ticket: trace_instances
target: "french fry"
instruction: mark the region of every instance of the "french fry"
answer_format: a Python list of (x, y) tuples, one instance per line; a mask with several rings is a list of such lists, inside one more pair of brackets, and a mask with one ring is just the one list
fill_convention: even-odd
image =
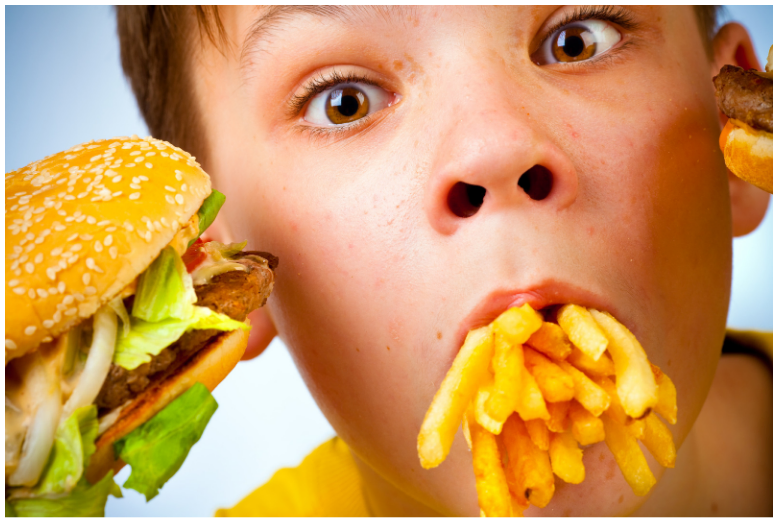
[(616, 376), (616, 386), (621, 403), (628, 416), (635, 418), (641, 417), (658, 402), (657, 388), (654, 376), (644, 350), (632, 333), (609, 314), (592, 309), (590, 313), (593, 318), (605, 332), (609, 339), (608, 347), (615, 366)]
[(573, 304), (568, 304), (561, 307), (557, 314), (557, 320), (560, 326), (565, 332), (572, 343), (578, 348), (595, 361), (599, 359), (606, 349), (608, 345), (608, 339), (597, 324), (587, 309)]
[(515, 409), (522, 418), (526, 420), (539, 419), (549, 419), (549, 414), (546, 407), (546, 403), (542, 395), (539, 387), (533, 376), (522, 366), (523, 371), (522, 378), (522, 384), (516, 404)]
[(508, 419), (503, 427), (502, 438), (510, 460), (506, 470), (511, 470), (515, 477), (516, 500), (523, 496), (531, 503), (543, 509), (550, 501), (555, 491), (554, 478), (548, 452), (541, 450), (533, 443), (521, 418), (513, 413)]
[(604, 428), (601, 420), (592, 414), (579, 403), (574, 400), (570, 403), (569, 414), (572, 424), (572, 432), (573, 436), (580, 444), (585, 446), (599, 442), (604, 441)]
[(577, 348), (573, 348), (567, 359), (569, 363), (588, 375), (599, 376), (613, 376), (615, 372), (612, 360), (607, 353), (601, 355), (598, 360), (594, 360)]
[(542, 316), (527, 304), (522, 305), (524, 306), (510, 308), (496, 318), (492, 324), (493, 332), (503, 336), (512, 344), (524, 344), (530, 336), (540, 328), (543, 321)]
[(548, 429), (552, 432), (556, 432), (558, 433), (563, 432), (568, 429), (570, 425), (569, 418), (569, 412), (570, 402), (564, 401), (566, 402), (547, 403), (547, 409), (550, 417), (545, 422)]
[(676, 424), (677, 420), (677, 399), (676, 388), (671, 379), (656, 366), (651, 363), (651, 369), (654, 375), (657, 386), (657, 396), (658, 400), (653, 409), (668, 421), (672, 425)]
[(490, 394), (485, 403), (485, 412), (496, 422), (503, 423), (515, 409), (521, 392), (522, 380), (526, 371), (523, 366), (523, 349), (520, 343), (512, 343), (508, 341), (505, 335), (494, 331), (494, 338), (495, 347), (492, 362), (492, 369), (494, 373), (494, 384)]
[(656, 460), (664, 467), (673, 468), (675, 464), (676, 456), (676, 449), (671, 432), (665, 424), (661, 422), (655, 414), (651, 412), (648, 416), (644, 418), (644, 432), (641, 441), (651, 453)]
[(549, 454), (552, 468), (554, 474), (566, 482), (576, 484), (581, 483), (585, 478), (585, 468), (582, 459), (583, 454), (571, 432), (567, 431), (562, 433), (555, 433), (551, 434), (549, 450)]
[[(633, 419), (629, 417), (629, 421), (625, 426), (628, 433), (634, 438), (639, 440), (643, 440), (645, 433), (645, 418)], [(647, 414), (650, 415), (650, 412)]]
[(632, 418), (627, 415), (621, 404), (615, 384), (611, 379), (604, 377), (600, 378), (594, 378), (594, 382), (606, 392), (610, 398), (610, 404), (607, 410), (607, 414), (617, 422), (624, 426), (632, 422)]
[(473, 416), (468, 415), (467, 419), (472, 445), (472, 458), (479, 504), (482, 512), (488, 517), (511, 516), (511, 497), (508, 487), (501, 457), (495, 436), (479, 425)]
[(610, 403), (610, 396), (598, 385), (582, 372), (567, 362), (563, 361), (557, 364), (572, 377), (575, 389), (575, 398), (588, 410), (595, 416), (601, 415), (608, 407)]
[(478, 423), (488, 431), (496, 435), (501, 432), (504, 421), (497, 421), (488, 414), (486, 408), (486, 403), (491, 395), (494, 385), (493, 379), (490, 379), (489, 381), (480, 387), (473, 403), (475, 419)]
[(537, 383), (545, 400), (550, 402), (567, 401), (573, 398), (574, 394), (574, 386), (572, 377), (551, 361), (540, 353), (529, 347), (523, 347), (525, 364)]
[(544, 322), (540, 328), (528, 338), (526, 343), (534, 349), (541, 352), (556, 361), (564, 360), (567, 356), (571, 354), (572, 345), (564, 331), (556, 324), (549, 322)]
[(487, 375), (493, 349), (493, 343), (490, 328), (484, 327), (469, 332), (464, 344), (458, 353), (449, 371), (444, 379), (429, 408), (422, 424), (418, 438), (418, 451), (421, 464), (426, 470), (439, 465), (447, 456), (463, 415), (475, 394), (481, 382)]
[(546, 425), (546, 421), (542, 419), (532, 419), (524, 422), (530, 437), (535, 445), (540, 449), (547, 452), (549, 445), (549, 431)]
[(625, 479), (637, 496), (643, 496), (647, 494), (656, 482), (636, 439), (627, 432), (625, 426), (617, 422), (606, 414), (603, 414), (601, 418), (603, 422), (605, 431), (605, 441), (610, 451), (613, 455)]

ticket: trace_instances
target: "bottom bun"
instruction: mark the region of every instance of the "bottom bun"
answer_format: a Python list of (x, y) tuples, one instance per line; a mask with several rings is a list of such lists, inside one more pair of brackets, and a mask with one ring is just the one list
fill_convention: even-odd
[[(246, 348), (249, 334), (248, 330), (239, 329), (234, 331), (223, 333), (180, 367), (175, 373), (158, 383), (152, 385), (123, 408), (115, 423), (106, 430), (96, 441), (96, 451), (92, 456), (86, 472), (87, 480), (91, 483), (97, 483), (112, 468), (115, 474), (125, 465), (124, 461), (115, 458), (113, 444), (153, 417), (158, 412), (197, 382), (201, 382), (211, 391), (222, 381), (237, 364), (242, 357)], [(246, 319), (247, 325), (251, 323)]]
[(740, 178), (772, 194), (772, 133), (754, 129), (736, 119), (729, 119), (721, 134), (720, 141), (720, 146), (723, 151), (727, 168)]

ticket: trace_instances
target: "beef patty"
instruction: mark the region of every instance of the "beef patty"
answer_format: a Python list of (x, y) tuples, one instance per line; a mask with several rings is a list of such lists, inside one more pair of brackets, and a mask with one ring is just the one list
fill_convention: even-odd
[(725, 64), (717, 76), (713, 78), (718, 103), (723, 113), (728, 117), (739, 120), (756, 129), (772, 132), (772, 79), (762, 77), (752, 71), (746, 71), (739, 67)]
[[(196, 304), (226, 315), (235, 320), (243, 321), (250, 312), (264, 305), (273, 288), (273, 270), (277, 265), (277, 258), (269, 254), (261, 252), (242, 252), (232, 259), (247, 267), (247, 271), (231, 271), (213, 277), (209, 283), (195, 287), (197, 298)], [(215, 330), (193, 330), (183, 334), (176, 342), (167, 347), (149, 361), (131, 371), (112, 363), (108, 375), (95, 402), (101, 415), (106, 413), (128, 401), (147, 388), (150, 383), (164, 379), (222, 332)], [(132, 301), (126, 300), (128, 306)]]

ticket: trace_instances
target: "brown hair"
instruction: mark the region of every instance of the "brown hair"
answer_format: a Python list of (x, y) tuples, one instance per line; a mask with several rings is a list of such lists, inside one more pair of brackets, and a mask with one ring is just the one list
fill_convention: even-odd
[[(193, 93), (191, 78), (191, 50), (196, 43), (203, 42), (205, 37), (221, 51), (227, 46), (227, 36), (217, 6), (117, 6), (117, 20), (123, 69), (130, 82), (140, 109), (152, 135), (157, 138), (168, 141), (194, 155), (206, 168), (207, 164), (205, 135)], [(715, 33), (719, 6), (694, 6), (698, 27), (708, 54), (712, 56), (711, 43)]]

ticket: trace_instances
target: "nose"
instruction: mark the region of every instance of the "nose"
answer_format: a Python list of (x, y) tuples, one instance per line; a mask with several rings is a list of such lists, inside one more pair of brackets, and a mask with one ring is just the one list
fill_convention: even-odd
[[(538, 117), (529, 114), (524, 108), (509, 101), (505, 94), (499, 99), (491, 87), (483, 87), (478, 92), (489, 91), (488, 99), (466, 99), (461, 109), (450, 110), (451, 115), (431, 167), (431, 179), (426, 194), (425, 210), (433, 228), (444, 234), (454, 233), (460, 226), (491, 213), (508, 209), (533, 210), (537, 209), (560, 210), (572, 204), (577, 194), (577, 174), (572, 162), (544, 130)], [(469, 114), (468, 120), (460, 120), (459, 113)], [(487, 106), (504, 106), (502, 110), (487, 109)]]

